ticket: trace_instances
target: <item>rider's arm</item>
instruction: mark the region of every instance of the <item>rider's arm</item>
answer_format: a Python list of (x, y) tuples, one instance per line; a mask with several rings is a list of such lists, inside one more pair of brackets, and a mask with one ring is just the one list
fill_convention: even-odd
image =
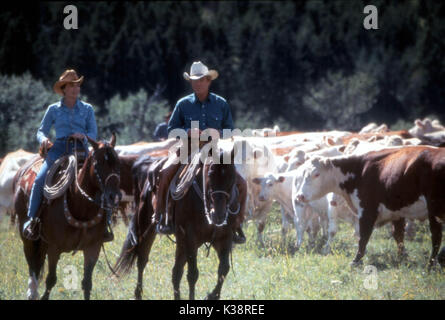
[(37, 132), (36, 137), (40, 145), (45, 140), (49, 140), (48, 136), (51, 128), (54, 123), (54, 109), (53, 105), (50, 105), (47, 109), (42, 120)]
[(94, 140), (98, 139), (97, 138), (97, 126), (95, 118), (94, 111), (93, 107), (90, 105), (88, 105), (88, 115), (86, 123), (86, 131), (87, 136)]
[[(222, 130), (219, 131), (221, 138), (223, 138), (223, 130), (225, 129), (229, 129), (232, 131), (234, 128), (231, 111), (230, 107), (226, 101), (224, 101), (222, 105), (223, 105), (223, 113)], [(229, 137), (224, 137), (227, 138)]]
[(169, 120), (168, 125), (168, 133), (175, 129), (185, 129), (184, 116), (183, 118), (182, 112), (180, 107), (179, 102), (178, 102), (175, 107)]

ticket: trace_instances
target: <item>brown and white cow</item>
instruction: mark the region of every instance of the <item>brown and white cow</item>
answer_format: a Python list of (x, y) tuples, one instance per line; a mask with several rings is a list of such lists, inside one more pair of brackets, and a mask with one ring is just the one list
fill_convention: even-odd
[(360, 235), (359, 246), (353, 264), (358, 264), (365, 253), (366, 246), (375, 224), (382, 224), (389, 220), (394, 222), (396, 242), (403, 244), (403, 234), (404, 218), (414, 219), (428, 217), (432, 238), (432, 251), (429, 263), (429, 268), (435, 264), (437, 254), (441, 244), (442, 232), (441, 224), (445, 219), (445, 149), (426, 146), (407, 146), (390, 148), (359, 155), (354, 155), (331, 158), (315, 158), (307, 162), (298, 169), (304, 177), (297, 189), (297, 199), (302, 202), (312, 201), (330, 192), (341, 194), (358, 214)]

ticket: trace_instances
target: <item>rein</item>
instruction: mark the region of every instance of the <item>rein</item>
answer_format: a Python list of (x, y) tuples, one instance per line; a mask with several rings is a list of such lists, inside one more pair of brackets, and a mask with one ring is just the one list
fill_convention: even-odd
[[(109, 174), (105, 180), (104, 184), (97, 170), (97, 161), (95, 157), (95, 152), (94, 150), (91, 156), (93, 160), (92, 164), (96, 178), (99, 183), (99, 187), (101, 191), (100, 200), (100, 205), (92, 198), (80, 187), (78, 179), (77, 166), (78, 161), (77, 158), (77, 141), (78, 140), (74, 139), (74, 178), (77, 188), (82, 196), (89, 201), (97, 205), (100, 209), (96, 216), (91, 219), (87, 221), (82, 221), (78, 220), (72, 216), (68, 208), (67, 201), (66, 192), (64, 195), (64, 214), (69, 224), (77, 228), (84, 228), (85, 230), (94, 226), (98, 224), (101, 220), (103, 216), (103, 211), (105, 210), (107, 215), (113, 214), (111, 212), (117, 208), (108, 206), (105, 202), (105, 188), (110, 178), (116, 177), (120, 183), (120, 170), (118, 169), (117, 173), (113, 173)], [(107, 148), (109, 143), (106, 143)]]
[[(238, 202), (238, 207), (234, 212), (230, 208), (231, 203), (236, 199), (236, 195), (237, 191), (236, 188), (236, 184), (234, 183), (231, 194), (228, 193), (222, 190), (211, 191), (210, 194), (211, 198), (215, 194), (219, 193), (225, 195), (227, 199), (225, 218), (222, 224), (215, 224), (215, 226), (219, 227), (227, 225), (228, 214), (237, 215), (240, 209), (240, 205)], [(202, 174), (203, 174), (202, 179), (202, 183), (203, 185), (202, 190), (202, 194), (196, 182), (194, 185), (195, 189), (202, 199), (204, 204), (205, 215), (209, 224), (213, 224), (211, 220), (210, 214), (213, 209), (209, 210), (207, 203), (206, 181), (205, 176), (206, 178), (206, 173), (205, 166), (209, 163), (208, 158), (206, 158), (203, 165)]]

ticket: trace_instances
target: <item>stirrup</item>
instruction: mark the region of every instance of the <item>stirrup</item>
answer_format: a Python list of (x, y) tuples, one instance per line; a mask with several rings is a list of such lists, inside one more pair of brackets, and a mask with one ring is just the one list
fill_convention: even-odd
[(40, 219), (37, 217), (33, 218), (31, 218), (27, 221), (25, 223), (23, 227), (23, 231), (22, 234), (24, 238), (31, 241), (35, 241), (39, 239), (40, 237), (40, 228), (41, 224), (40, 223)]
[(156, 225), (156, 232), (160, 234), (169, 235), (174, 234), (174, 229), (173, 227), (169, 225), (165, 225), (160, 222)]
[(110, 226), (107, 223), (107, 226), (105, 230), (103, 241), (104, 242), (109, 242), (114, 240), (114, 235), (112, 230)]
[(233, 242), (236, 244), (244, 244), (246, 242), (246, 238), (241, 230), (238, 235), (238, 230), (233, 233)]

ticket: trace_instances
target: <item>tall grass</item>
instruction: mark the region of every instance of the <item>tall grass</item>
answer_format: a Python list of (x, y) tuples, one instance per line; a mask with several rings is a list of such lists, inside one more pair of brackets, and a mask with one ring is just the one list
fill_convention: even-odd
[[(428, 274), (426, 266), (430, 252), (431, 242), (427, 224), (419, 224), (419, 231), (413, 241), (405, 241), (409, 257), (401, 262), (397, 258), (395, 242), (390, 235), (387, 226), (374, 230), (362, 267), (352, 269), (349, 264), (355, 253), (357, 245), (350, 225), (342, 224), (333, 244), (331, 255), (321, 255), (321, 238), (314, 249), (304, 246), (297, 252), (291, 252), (292, 244), (295, 239), (295, 232), (291, 231), (288, 244), (284, 249), (281, 245), (281, 234), (278, 208), (274, 207), (265, 230), (265, 248), (259, 248), (256, 242), (256, 225), (249, 221), (244, 228), (248, 239), (246, 244), (235, 246), (232, 259), (233, 265), (222, 288), (222, 299), (407, 299), (445, 299), (445, 274), (437, 269)], [(10, 227), (8, 220), (4, 219), (0, 224), (0, 299), (26, 299), (28, 275), (27, 267), (17, 227)], [(144, 275), (144, 299), (172, 299), (171, 269), (174, 263), (174, 244), (165, 237), (158, 237), (155, 242)], [(117, 280), (112, 277), (102, 252), (93, 273), (93, 288), (91, 299), (133, 299), (136, 282), (136, 268), (125, 278)], [(80, 251), (77, 255), (63, 254), (59, 262), (57, 271), (58, 281), (51, 294), (50, 299), (83, 299), (81, 284), (83, 273), (83, 256)], [(198, 266), (200, 273), (196, 288), (196, 299), (202, 299), (215, 287), (218, 262), (215, 252), (211, 250), (207, 258), (207, 250), (204, 245), (198, 252)], [(116, 261), (127, 232), (125, 225), (120, 222), (115, 228), (115, 241), (105, 244), (106, 253), (112, 264)], [(181, 285), (182, 298), (188, 298), (188, 287), (185, 272)], [(376, 269), (376, 275), (363, 272), (366, 266), (373, 265)], [(44, 292), (44, 281), (40, 281), (39, 294)], [(72, 273), (72, 269), (78, 274), (77, 280)], [(47, 273), (45, 264), (44, 280)]]

